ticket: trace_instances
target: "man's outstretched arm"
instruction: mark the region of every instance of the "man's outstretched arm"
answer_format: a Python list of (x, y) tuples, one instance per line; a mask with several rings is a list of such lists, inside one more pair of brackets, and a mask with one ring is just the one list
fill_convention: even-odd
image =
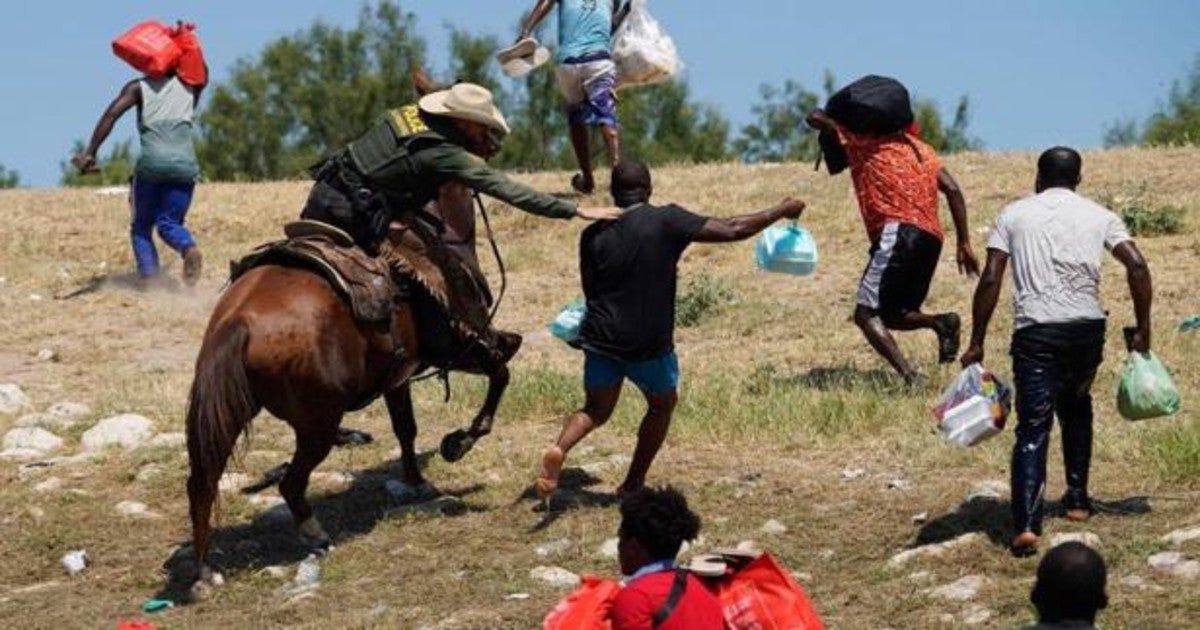
[(1126, 240), (1113, 248), (1112, 253), (1125, 267), (1130, 294), (1134, 304), (1136, 324), (1136, 331), (1129, 344), (1129, 351), (1148, 352), (1151, 346), (1151, 318), (1152, 284), (1151, 274), (1148, 265), (1132, 240)]
[(533, 31), (537, 26), (546, 16), (553, 7), (557, 0), (539, 0), (523, 26), (519, 39), (530, 37)]
[(982, 362), (984, 355), (984, 344), (989, 324), (997, 304), (1009, 256), (1006, 252), (989, 248), (987, 261), (974, 295), (972, 314), (972, 331), (969, 345), (960, 360), (963, 367)]
[(805, 202), (787, 198), (774, 207), (757, 212), (729, 218), (708, 218), (702, 227), (693, 238), (693, 242), (729, 242), (743, 240), (760, 232), (768, 226), (782, 218), (795, 219), (801, 215), (805, 207)]
[(110, 104), (100, 118), (94, 130), (88, 145), (84, 152), (72, 158), (72, 163), (82, 172), (90, 172), (96, 169), (96, 161), (95, 157), (100, 147), (110, 134), (117, 120), (130, 108), (140, 103), (140, 88), (136, 80), (126, 84), (118, 95)]

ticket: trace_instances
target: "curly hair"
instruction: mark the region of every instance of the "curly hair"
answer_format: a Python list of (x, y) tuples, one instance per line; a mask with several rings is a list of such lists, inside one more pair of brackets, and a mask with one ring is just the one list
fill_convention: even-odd
[(700, 528), (700, 518), (688, 508), (687, 499), (677, 490), (669, 486), (661, 488), (642, 488), (631, 493), (623, 499), (620, 506), (621, 520), (619, 534), (620, 539), (635, 539), (657, 560), (675, 558), (684, 541), (695, 540)]

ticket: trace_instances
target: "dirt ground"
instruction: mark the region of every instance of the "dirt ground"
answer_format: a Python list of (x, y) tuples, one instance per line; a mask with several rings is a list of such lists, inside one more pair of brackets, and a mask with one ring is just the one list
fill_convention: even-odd
[[(529, 495), (538, 452), (556, 435), (562, 415), (581, 403), (580, 355), (544, 332), (556, 311), (579, 295), (576, 244), (582, 223), (544, 220), (491, 204), (510, 285), (497, 323), (527, 336), (494, 432), (461, 462), (449, 465), (435, 454), (441, 435), (465, 424), (482, 399), (481, 379), (455, 376), (449, 404), (436, 380), (416, 386), (426, 478), (458, 500), (445, 512), (406, 508), (384, 486), (399, 475), (396, 446), (382, 403), (346, 417), (345, 424), (374, 434), (370, 445), (339, 449), (318, 469), (310, 495), (336, 549), (320, 560), (320, 586), (305, 593), (288, 590), (309, 550), (298, 542), (274, 487), (252, 494), (238, 491), (291, 457), (292, 436), (285, 424), (264, 414), (257, 419), (223, 492), (214, 559), (227, 581), (203, 602), (147, 616), (139, 611), (187, 561), (186, 449), (178, 443), (196, 352), (231, 259), (276, 236), (304, 201), (307, 183), (200, 184), (188, 222), (206, 253), (206, 271), (198, 288), (138, 292), (132, 285), (126, 199), (89, 190), (0, 190), (0, 383), (17, 383), (31, 400), (30, 408), (0, 418), (0, 436), (25, 416), (66, 400), (90, 407), (73, 426), (55, 431), (66, 443), (42, 459), (0, 461), (0, 621), (32, 628), (112, 627), (119, 619), (147, 619), (161, 627), (272, 627), (533, 628), (566, 591), (530, 578), (537, 565), (616, 577), (616, 560), (598, 551), (615, 534), (618, 518), (612, 491), (624, 474), (643, 404), (629, 388), (615, 419), (571, 454), (562, 491), (547, 508)], [(848, 181), (792, 165), (666, 167), (656, 171), (655, 199), (718, 215), (761, 209), (790, 194), (810, 202), (802, 223), (813, 231), (822, 253), (818, 273), (801, 279), (755, 271), (751, 243), (692, 247), (683, 259), (680, 287), (715, 282), (733, 296), (677, 336), (684, 383), (674, 427), (649, 481), (681, 487), (704, 522), (697, 550), (744, 543), (773, 552), (798, 577), (830, 628), (1017, 627), (1034, 619), (1027, 597), (1038, 558), (1015, 560), (1006, 553), (1010, 431), (974, 449), (953, 449), (933, 433), (929, 407), (956, 369), (936, 364), (933, 336), (902, 334), (901, 345), (929, 378), (923, 389), (901, 388), (848, 321), (867, 246)], [(1183, 207), (1188, 221), (1182, 234), (1138, 239), (1155, 275), (1155, 349), (1174, 374), (1185, 404), (1177, 417), (1132, 424), (1116, 415), (1114, 391), (1124, 353), (1117, 330), (1133, 319), (1120, 265), (1107, 262), (1103, 288), (1111, 333), (1095, 391), (1097, 428), (1092, 484), (1102, 512), (1084, 526), (1051, 517), (1046, 534), (1091, 532), (1109, 563), (1110, 609), (1101, 617), (1106, 628), (1187, 628), (1200, 618), (1200, 580), (1169, 575), (1147, 565), (1149, 556), (1171, 550), (1200, 561), (1200, 539), (1174, 545), (1161, 537), (1174, 530), (1200, 526), (1200, 422), (1191, 402), (1200, 385), (1200, 332), (1177, 333), (1178, 322), (1200, 311), (1194, 271), (1200, 255), (1200, 149), (1086, 153), (1083, 194)], [(981, 255), (988, 225), (1004, 204), (1031, 192), (1034, 155), (1013, 153), (955, 155), (946, 162), (966, 190), (976, 251)], [(100, 419), (126, 413), (143, 415), (166, 437), (154, 444), (79, 458), (83, 432)], [(928, 307), (968, 314), (973, 283), (957, 276), (950, 250), (945, 251)], [(1007, 286), (988, 339), (988, 365), (1006, 377), (1011, 312)], [(891, 562), (901, 550), (978, 534), (944, 553)], [(944, 599), (933, 589), (979, 575), (978, 592), (963, 600)], [(67, 576), (58, 559), (72, 549), (85, 549), (93, 563), (79, 575)], [(568, 191), (567, 173), (521, 176), (544, 191)], [(1058, 444), (1051, 448), (1049, 497), (1063, 491)], [(114, 507), (123, 500), (144, 503), (150, 515), (122, 516)], [(990, 483), (999, 491), (967, 500), (969, 492)], [(179, 275), (180, 261), (164, 249), (170, 274)], [(783, 534), (762, 531), (771, 518), (787, 527)]]

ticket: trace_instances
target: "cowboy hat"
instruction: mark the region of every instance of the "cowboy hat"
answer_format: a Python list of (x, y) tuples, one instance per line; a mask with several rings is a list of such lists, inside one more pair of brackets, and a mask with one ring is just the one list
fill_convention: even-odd
[(547, 62), (550, 57), (550, 51), (545, 47), (539, 45), (537, 40), (531, 37), (527, 37), (520, 40), (510, 47), (499, 51), (496, 56), (503, 73), (510, 78), (519, 78)]
[(417, 102), (421, 110), (430, 114), (479, 123), (507, 135), (510, 129), (503, 115), (495, 105), (490, 91), (479, 85), (468, 83), (459, 83), (448, 89), (442, 90), (426, 95)]

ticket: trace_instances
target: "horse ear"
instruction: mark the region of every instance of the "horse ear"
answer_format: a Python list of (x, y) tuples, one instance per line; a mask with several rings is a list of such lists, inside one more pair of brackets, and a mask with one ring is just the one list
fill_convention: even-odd
[(433, 81), (421, 67), (413, 65), (410, 72), (413, 88), (415, 92), (418, 96), (423, 96), (443, 89)]

